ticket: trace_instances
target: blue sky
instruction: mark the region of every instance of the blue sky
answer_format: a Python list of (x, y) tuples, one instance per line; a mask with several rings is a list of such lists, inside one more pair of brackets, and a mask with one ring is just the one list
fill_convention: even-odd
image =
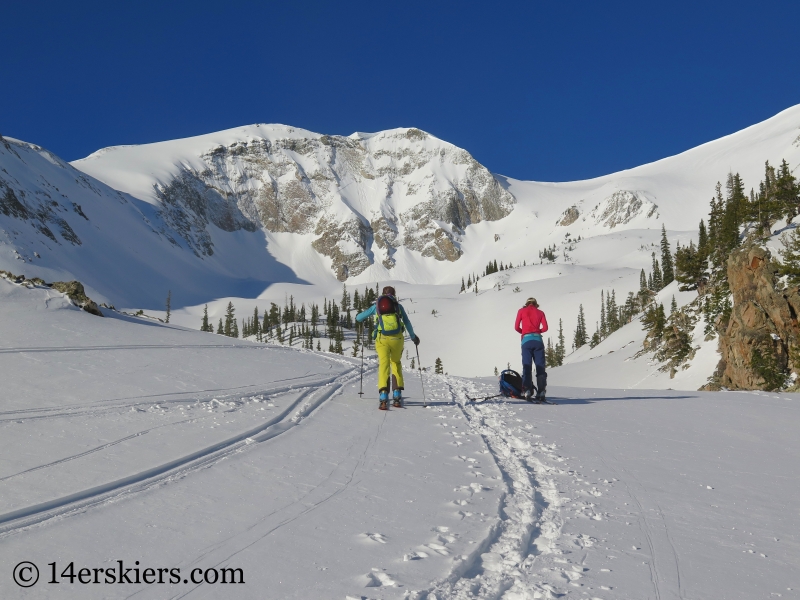
[(800, 50), (800, 1), (712, 2), (675, 0), (668, 2), (447, 2), (268, 2), (36, 2), (5, 2), (2, 11), (3, 48), (0, 60), (0, 133), (42, 145), (71, 161), (107, 145), (144, 143), (200, 134), (256, 122), (278, 122), (334, 135), (413, 125), (466, 149), (491, 170), (515, 178), (558, 181), (593, 177), (656, 160), (744, 128), (800, 102), (800, 81), (796, 65)]

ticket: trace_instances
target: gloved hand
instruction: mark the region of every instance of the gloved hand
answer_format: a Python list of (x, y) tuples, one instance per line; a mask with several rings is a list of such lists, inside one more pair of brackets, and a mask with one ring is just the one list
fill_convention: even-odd
[(415, 346), (418, 346), (420, 342), (420, 341), (419, 337), (415, 335), (415, 336), (412, 341), (414, 342)]

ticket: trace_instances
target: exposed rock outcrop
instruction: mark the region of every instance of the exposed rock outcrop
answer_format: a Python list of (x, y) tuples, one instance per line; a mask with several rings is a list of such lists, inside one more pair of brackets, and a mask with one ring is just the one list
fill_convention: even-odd
[(285, 130), (286, 138), (252, 139), (219, 146), (199, 156), (200, 162), (185, 161), (172, 179), (154, 186), (164, 221), (200, 257), (214, 253), (211, 224), (224, 231), (264, 229), (276, 233), (316, 234), (312, 247), (332, 260), (332, 269), (340, 280), (359, 274), (377, 260), (387, 268), (393, 268), (395, 249), (403, 246), (440, 261), (455, 261), (461, 256), (460, 237), (469, 224), (498, 220), (510, 214), (516, 200), (499, 184), (492, 174), (468, 153), (414, 128), (371, 135), (291, 137), (295, 130)]
[(568, 226), (572, 224), (577, 221), (580, 215), (580, 212), (577, 206), (573, 206), (566, 209), (559, 220), (558, 219), (557, 225), (562, 226)]
[(87, 312), (94, 315), (103, 317), (104, 316), (95, 302), (85, 294), (85, 290), (82, 284), (78, 281), (47, 283), (39, 277), (27, 278), (23, 275), (16, 275), (10, 272), (4, 270), (0, 270), (0, 277), (15, 283), (29, 288), (34, 287), (42, 287), (54, 289), (66, 295), (73, 303)]
[(783, 290), (777, 289), (776, 265), (771, 259), (769, 251), (760, 247), (749, 247), (734, 251), (729, 258), (727, 268), (729, 285), (733, 296), (733, 308), (728, 322), (720, 336), (719, 346), (722, 358), (717, 368), (716, 375), (720, 385), (730, 389), (776, 389), (789, 371), (799, 368), (793, 361), (800, 338), (797, 316), (800, 312), (800, 293), (797, 287), (791, 287)]
[(597, 204), (588, 215), (591, 220), (598, 224), (612, 229), (619, 225), (624, 225), (639, 217), (646, 219), (658, 218), (658, 207), (640, 192), (625, 190), (621, 190), (614, 193)]
[(85, 290), (82, 284), (78, 281), (74, 281), (67, 282), (54, 282), (48, 285), (52, 288), (67, 295), (73, 303), (80, 307), (91, 314), (102, 317), (103, 315), (98, 306), (94, 301), (85, 294)]
[(359, 274), (368, 267), (371, 261), (364, 250), (367, 245), (368, 232), (364, 225), (355, 218), (341, 223), (323, 218), (317, 226), (315, 233), (320, 236), (312, 242), (312, 247), (319, 253), (332, 259), (332, 263), (338, 280), (344, 281), (350, 276)]

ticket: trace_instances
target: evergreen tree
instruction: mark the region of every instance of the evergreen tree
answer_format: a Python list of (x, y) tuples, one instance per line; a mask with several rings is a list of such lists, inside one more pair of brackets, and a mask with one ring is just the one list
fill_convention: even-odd
[(459, 293), (464, 293), (466, 289), (465, 284), (463, 277), (462, 276), (462, 280), (461, 287)]
[(698, 242), (697, 249), (697, 259), (701, 272), (705, 271), (709, 253), (709, 241), (704, 221), (701, 219), (699, 226)]
[(780, 238), (783, 247), (779, 252), (782, 263), (778, 268), (779, 273), (786, 276), (790, 285), (797, 285), (800, 281), (800, 236), (796, 227), (789, 233)]
[(209, 325), (207, 303), (204, 307), (204, 311), (200, 330), (204, 332), (213, 332), (213, 328)]
[(705, 273), (704, 266), (700, 259), (699, 253), (691, 240), (688, 246), (679, 247), (676, 252), (675, 262), (676, 278), (679, 283), (679, 290), (684, 291), (699, 289), (705, 281)]
[(580, 304), (577, 325), (574, 335), (573, 345), (576, 350), (584, 345), (588, 342), (588, 337), (586, 327), (584, 310), (582, 304)]
[(318, 338), (317, 343), (316, 350), (319, 351), (321, 351), (321, 346), (320, 341)]
[(218, 328), (216, 332), (219, 335), (224, 335), (223, 323), (221, 318), (220, 317)]
[(751, 352), (751, 364), (753, 371), (763, 379), (763, 389), (770, 391), (778, 390), (783, 387), (786, 380), (786, 375), (779, 366), (774, 350), (771, 345), (764, 348), (757, 349), (753, 348)]
[(236, 319), (233, 319), (233, 326), (232, 337), (237, 338), (239, 337), (239, 329), (238, 324)]
[(652, 289), (655, 293), (663, 289), (663, 278), (661, 269), (658, 261), (656, 258), (655, 252), (652, 253)]
[(169, 289), (168, 294), (166, 301), (166, 315), (165, 322), (168, 323), (170, 322), (171, 310), (171, 289), (170, 291)]
[(662, 223), (661, 253), (662, 257), (661, 263), (662, 269), (662, 275), (663, 279), (662, 284), (665, 287), (675, 279), (674, 272), (672, 255), (664, 224)]
[(606, 310), (607, 328), (609, 334), (620, 328), (619, 319), (619, 311), (616, 303), (615, 290), (612, 289), (611, 294), (606, 294), (607, 303)]
[(777, 204), (781, 207), (781, 211), (788, 223), (798, 214), (798, 203), (800, 203), (800, 186), (798, 186), (796, 179), (792, 174), (788, 164), (784, 158), (779, 168), (775, 184)]
[(412, 371), (413, 370), (415, 369), (415, 359), (413, 356), (411, 359), (411, 363), (410, 367)]
[(725, 260), (724, 251), (722, 247), (722, 224), (724, 212), (724, 203), (721, 190), (721, 184), (717, 182), (715, 195), (711, 201), (709, 216), (709, 254), (714, 270), (718, 271)]
[(774, 168), (767, 161), (765, 164), (765, 170), (764, 179), (760, 184), (757, 199), (759, 206), (760, 223), (762, 231), (762, 235), (769, 236), (772, 223), (779, 219), (784, 212), (778, 197), (778, 193), (777, 176)]
[(626, 300), (625, 309), (625, 317), (624, 321), (628, 323), (632, 322), (632, 317), (639, 312), (639, 307), (637, 301), (637, 296), (633, 292), (629, 292), (628, 296)]
[(235, 314), (235, 310), (231, 300), (226, 309), (224, 325), (224, 335), (230, 337), (234, 337), (233, 335), (234, 327), (236, 323)]
[(269, 314), (269, 319), (270, 327), (280, 325), (280, 309), (275, 303), (271, 303)]
[(670, 315), (674, 314), (678, 309), (677, 303), (674, 295), (673, 294), (671, 304)]
[(312, 304), (311, 309), (311, 316), (312, 336), (317, 336), (317, 327), (319, 320), (319, 308), (317, 304)]
[(666, 322), (666, 318), (663, 304), (652, 304), (642, 319), (643, 328), (649, 333), (656, 343), (660, 341), (663, 335)]
[(655, 358), (660, 361), (667, 361), (672, 369), (676, 369), (678, 365), (682, 364), (691, 352), (692, 348), (692, 341), (691, 332), (693, 328), (693, 324), (689, 316), (676, 308), (670, 315), (662, 332), (662, 340), (661, 347), (655, 352)]
[(558, 341), (556, 347), (556, 358), (557, 362), (556, 366), (561, 366), (566, 355), (565, 338), (563, 330), (563, 323), (561, 317), (559, 320), (559, 328)]
[(601, 336), (599, 326), (599, 324), (596, 324), (596, 330), (593, 334), (589, 341), (590, 348), (596, 347), (601, 341)]
[(731, 250), (739, 245), (739, 229), (746, 217), (746, 212), (747, 198), (744, 191), (744, 186), (738, 173), (736, 174), (729, 173), (726, 184), (727, 193), (726, 198), (721, 233), (721, 247), (723, 254), (723, 264)]
[(442, 374), (444, 373), (441, 359), (438, 356), (435, 362), (435, 374)]
[[(548, 337), (547, 345), (545, 355), (545, 359), (546, 367), (556, 367), (556, 358), (555, 350), (552, 344), (552, 341), (550, 337)], [(495, 375), (497, 375), (497, 369), (495, 366)]]
[(598, 330), (602, 340), (604, 338), (609, 334), (608, 325), (606, 318), (606, 309), (603, 290), (601, 290), (601, 306), (600, 321)]

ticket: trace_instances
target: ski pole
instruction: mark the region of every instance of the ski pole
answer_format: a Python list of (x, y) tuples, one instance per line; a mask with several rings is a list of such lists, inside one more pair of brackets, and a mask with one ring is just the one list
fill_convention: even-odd
[(416, 353), (417, 357), (417, 361), (420, 375), (422, 388), (423, 398), (424, 407), (428, 407), (427, 406), (426, 398), (424, 388), (424, 381), (422, 375), (421, 363), (419, 356), (418, 345), (415, 344)]
[(364, 343), (362, 339), (361, 350), (361, 360), (360, 389), (359, 396), (363, 398), (363, 381), (364, 359)]

